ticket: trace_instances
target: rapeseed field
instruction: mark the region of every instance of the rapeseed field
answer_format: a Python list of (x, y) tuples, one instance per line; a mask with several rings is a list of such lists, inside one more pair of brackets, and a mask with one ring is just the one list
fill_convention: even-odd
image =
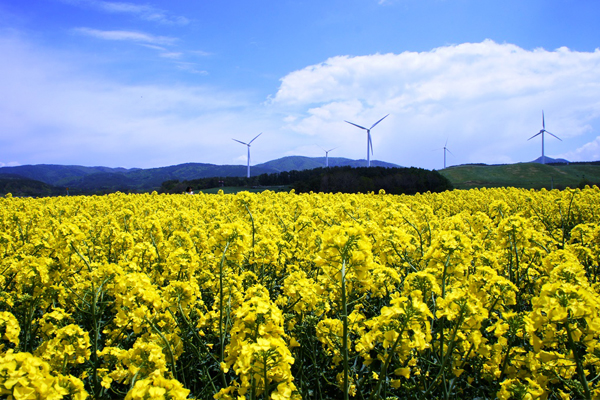
[(165, 195), (151, 194), (0, 199), (0, 397), (11, 399), (388, 399), (452, 399), (456, 398), (543, 399), (600, 398), (600, 189), (588, 187), (582, 190), (538, 191), (504, 188), (394, 196), (383, 193), (351, 194), (239, 193), (235, 195)]

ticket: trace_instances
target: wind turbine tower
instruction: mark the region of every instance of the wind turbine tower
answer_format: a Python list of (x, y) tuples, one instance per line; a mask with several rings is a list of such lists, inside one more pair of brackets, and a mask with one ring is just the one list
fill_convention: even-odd
[(453, 154), (447, 147), (447, 143), (448, 141), (447, 139), (444, 148), (443, 146), (444, 154), (444, 169), (446, 169), (446, 152), (450, 152), (448, 153)]
[(337, 148), (333, 148), (329, 150), (326, 150), (322, 148), (323, 152), (324, 150), (326, 154), (326, 168), (328, 168), (329, 167), (328, 162), (328, 153), (338, 148), (336, 147)]
[(370, 128), (366, 128), (364, 127), (348, 121), (344, 121), (359, 128), (367, 131), (367, 166), (370, 167), (370, 155), (373, 153), (371, 136), (370, 131), (379, 123), (388, 116), (390, 115), (388, 114), (373, 124)]
[(250, 178), (250, 146), (252, 142), (262, 134), (262, 132), (261, 132), (249, 142), (247, 143), (240, 141), (236, 139), (231, 139), (239, 143), (243, 144), (247, 146), (247, 178)]
[(528, 139), (529, 140), (533, 139), (539, 135), (541, 135), (542, 141), (542, 149), (541, 164), (545, 164), (544, 140), (544, 134), (547, 133), (561, 141), (563, 140), (559, 138), (559, 137), (546, 130), (545, 129), (545, 122), (544, 113), (542, 110), (542, 114), (543, 128), (538, 133)]

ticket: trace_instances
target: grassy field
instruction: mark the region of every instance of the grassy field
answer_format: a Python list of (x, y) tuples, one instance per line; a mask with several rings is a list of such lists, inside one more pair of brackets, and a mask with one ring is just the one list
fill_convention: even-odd
[(576, 187), (582, 183), (593, 184), (600, 184), (600, 165), (581, 164), (548, 165), (533, 163), (517, 163), (519, 164), (496, 165), (463, 165), (448, 168), (438, 171), (450, 180), (456, 189), (466, 189), (484, 187), (511, 187), (539, 189), (543, 188), (550, 189), (555, 188)]

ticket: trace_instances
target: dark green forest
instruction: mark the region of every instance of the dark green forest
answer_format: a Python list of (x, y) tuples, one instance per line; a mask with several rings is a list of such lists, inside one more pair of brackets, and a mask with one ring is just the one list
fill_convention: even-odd
[(251, 178), (239, 177), (218, 177), (179, 181), (180, 180), (170, 180), (163, 182), (160, 191), (164, 193), (182, 193), (190, 186), (195, 192), (222, 186), (227, 187), (233, 186), (240, 187), (264, 187), (287, 186), (294, 189), (298, 193), (318, 192), (331, 193), (360, 193), (377, 192), (382, 189), (387, 193), (394, 194), (414, 194), (420, 192), (439, 192), (452, 189), (452, 183), (438, 172), (417, 168), (353, 167), (345, 166), (343, 167), (320, 168), (298, 171), (286, 171), (268, 174), (262, 174)]
[(10, 193), (16, 196), (38, 197), (55, 196), (66, 194), (66, 189), (52, 186), (40, 181), (21, 177), (22, 176), (7, 174), (0, 174), (0, 194)]

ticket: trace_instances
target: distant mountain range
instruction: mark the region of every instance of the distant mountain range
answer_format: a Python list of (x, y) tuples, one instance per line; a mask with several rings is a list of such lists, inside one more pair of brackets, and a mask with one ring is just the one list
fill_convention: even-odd
[[(148, 169), (134, 168), (130, 169), (122, 168), (71, 166), (42, 164), (38, 165), (29, 165), (0, 168), (0, 193), (10, 192), (10, 187), (17, 187), (19, 178), (28, 180), (26, 184), (34, 190), (40, 190), (47, 194), (53, 193), (57, 190), (63, 192), (68, 189), (73, 193), (83, 193), (124, 191), (150, 191), (158, 189), (165, 180), (189, 180), (213, 177), (245, 177), (247, 172), (246, 165), (218, 165), (202, 163), (187, 163), (178, 165)], [(252, 176), (275, 173), (286, 171), (311, 169), (325, 166), (325, 157), (317, 157), (289, 156), (250, 167)], [(350, 166), (355, 167), (366, 166), (366, 161), (335, 157), (329, 157), (329, 166)], [(373, 160), (370, 165), (384, 167), (400, 167), (395, 164)], [(37, 181), (46, 185), (36, 185), (30, 181)], [(28, 192), (24, 195), (32, 195)]]
[[(0, 167), (0, 195), (11, 193), (21, 196), (48, 196), (65, 194), (68, 190), (70, 194), (79, 194), (108, 193), (117, 191), (126, 192), (146, 192), (160, 189), (163, 182), (176, 180), (183, 181), (215, 177), (246, 177), (246, 165), (218, 165), (202, 163), (186, 163), (178, 165), (149, 169), (133, 168), (129, 169), (123, 168), (52, 165), (29, 165), (10, 167)], [(296, 170), (298, 171), (317, 168), (325, 166), (325, 157), (288, 156), (250, 167), (252, 176)], [(455, 174), (472, 169), (471, 165), (451, 167), (440, 172), (452, 180), (456, 187), (462, 187), (462, 180), (486, 181), (485, 186), (496, 186), (501, 185), (525, 187), (537, 187), (542, 184), (533, 184), (532, 178), (525, 182), (518, 182), (508, 176), (510, 172), (502, 170), (503, 166), (489, 166), (484, 170), (477, 169), (477, 176), (484, 171), (496, 171), (507, 179), (496, 182), (487, 178), (473, 176), (463, 179)], [(568, 181), (560, 182), (558, 175), (554, 178), (557, 184), (572, 185), (585, 180), (596, 182), (596, 169), (581, 171), (579, 177), (573, 176)], [(335, 157), (330, 157), (328, 161), (330, 167), (341, 166), (362, 167), (366, 166), (366, 161)], [(545, 156), (545, 164), (570, 164), (574, 172), (582, 167), (563, 159), (555, 159)], [(384, 167), (400, 167), (399, 165), (373, 160), (370, 165)], [(542, 163), (541, 156), (530, 163)]]

